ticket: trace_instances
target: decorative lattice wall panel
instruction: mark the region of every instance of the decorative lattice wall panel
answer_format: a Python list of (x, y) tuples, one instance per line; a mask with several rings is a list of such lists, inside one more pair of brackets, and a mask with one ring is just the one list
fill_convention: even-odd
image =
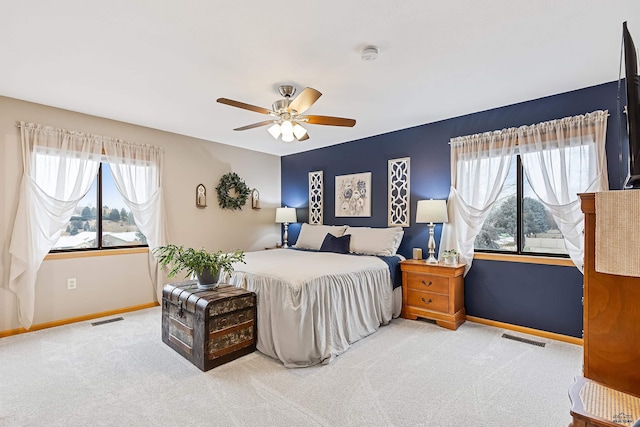
[(401, 226), (406, 227), (410, 226), (410, 157), (394, 159), (388, 161), (388, 226)]
[(323, 224), (323, 171), (309, 172), (308, 178), (309, 180), (309, 224)]

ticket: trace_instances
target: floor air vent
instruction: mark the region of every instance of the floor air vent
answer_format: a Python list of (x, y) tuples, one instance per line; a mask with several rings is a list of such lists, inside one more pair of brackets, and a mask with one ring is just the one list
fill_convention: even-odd
[(502, 337), (503, 338), (509, 339), (529, 344), (541, 347), (545, 347), (545, 343), (524, 338), (511, 335), (507, 334), (503, 334)]
[(122, 317), (116, 317), (118, 318), (114, 318), (96, 322), (92, 322), (91, 324), (92, 326), (96, 326), (114, 322), (124, 320)]

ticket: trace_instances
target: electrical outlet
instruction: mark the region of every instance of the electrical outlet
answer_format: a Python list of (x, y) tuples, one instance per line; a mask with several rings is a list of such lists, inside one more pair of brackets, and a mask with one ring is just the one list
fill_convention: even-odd
[(67, 289), (70, 290), (76, 289), (77, 281), (76, 283), (76, 278), (71, 278), (67, 279)]

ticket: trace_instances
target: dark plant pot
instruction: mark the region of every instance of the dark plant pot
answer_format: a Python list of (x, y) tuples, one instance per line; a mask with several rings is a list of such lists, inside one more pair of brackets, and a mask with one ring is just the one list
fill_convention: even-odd
[(203, 274), (196, 273), (198, 284), (197, 284), (199, 289), (214, 289), (218, 287), (219, 273), (215, 275), (211, 274), (209, 270), (203, 270)]

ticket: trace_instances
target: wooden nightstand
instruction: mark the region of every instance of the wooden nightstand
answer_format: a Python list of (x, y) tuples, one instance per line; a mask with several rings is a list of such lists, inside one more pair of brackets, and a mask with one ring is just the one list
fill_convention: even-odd
[(450, 266), (439, 264), (428, 264), (423, 260), (405, 260), (400, 263), (402, 273), (403, 295), (402, 317), (413, 320), (419, 317), (435, 320), (438, 325), (445, 328), (456, 330), (466, 319), (466, 313), (464, 305), (464, 283), (463, 276), (465, 265), (461, 264)]

